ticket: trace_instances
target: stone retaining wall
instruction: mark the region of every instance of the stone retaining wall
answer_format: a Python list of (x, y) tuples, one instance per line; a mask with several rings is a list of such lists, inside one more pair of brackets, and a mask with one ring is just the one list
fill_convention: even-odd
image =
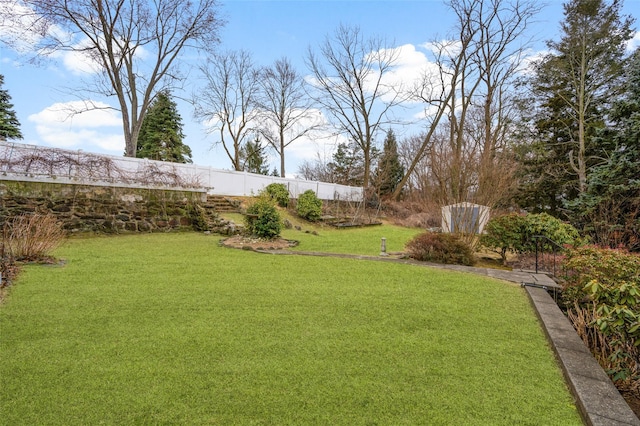
[(205, 208), (206, 196), (205, 191), (187, 191), (183, 190), (128, 188), (34, 182), (4, 181), (0, 180), (0, 227), (8, 219), (24, 213), (54, 214), (69, 232), (102, 232), (106, 233), (153, 232), (183, 229), (191, 229), (198, 219), (204, 219), (211, 231), (230, 234), (228, 223), (222, 223), (215, 212)]

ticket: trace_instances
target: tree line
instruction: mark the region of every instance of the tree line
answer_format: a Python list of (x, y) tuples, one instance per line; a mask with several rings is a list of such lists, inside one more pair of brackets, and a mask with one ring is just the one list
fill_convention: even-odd
[[(359, 27), (341, 25), (318, 46), (309, 48), (305, 58), (308, 74), (297, 71), (287, 57), (265, 67), (256, 65), (248, 51), (219, 51), (218, 31), (223, 24), (216, 1), (158, 0), (154, 2), (75, 0), (25, 1), (30, 11), (43, 19), (29, 21), (43, 36), (42, 49), (82, 49), (101, 68), (94, 90), (116, 96), (122, 116), (127, 155), (190, 162), (191, 152), (182, 142), (182, 124), (169, 90), (181, 79), (180, 56), (193, 47), (207, 54), (200, 67), (201, 87), (192, 97), (196, 117), (209, 124), (215, 143), (220, 145), (234, 169), (268, 174), (266, 148), (275, 153), (281, 164), (270, 173), (286, 175), (286, 149), (301, 140), (331, 133), (344, 137), (331, 158), (303, 163), (297, 173), (307, 178), (363, 186), (377, 198), (427, 200), (442, 205), (470, 201), (496, 208), (548, 212), (590, 233), (596, 242), (640, 250), (640, 142), (640, 52), (625, 49), (634, 34), (633, 17), (622, 15), (622, 0), (566, 0), (558, 38), (547, 42), (548, 53), (532, 61), (525, 56), (531, 44), (526, 32), (542, 8), (532, 0), (448, 0), (446, 4), (456, 20), (447, 39), (430, 42), (431, 67), (411, 85), (392, 78), (401, 52), (382, 37), (365, 37)], [(408, 104), (425, 110), (418, 123), (423, 130), (397, 141), (395, 132), (408, 124), (397, 119), (397, 110)], [(88, 39), (88, 45), (74, 45), (59, 31), (45, 31), (53, 24)], [(157, 53), (155, 61), (142, 61), (141, 48)]]

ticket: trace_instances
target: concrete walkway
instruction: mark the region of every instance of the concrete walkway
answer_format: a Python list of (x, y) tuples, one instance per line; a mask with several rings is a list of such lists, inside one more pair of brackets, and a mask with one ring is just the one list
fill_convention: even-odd
[(296, 255), (346, 258), (408, 264), (425, 267), (431, 267), (469, 273), (486, 276), (519, 284), (525, 288), (553, 350), (585, 424), (597, 426), (640, 426), (640, 420), (633, 412), (577, 334), (571, 324), (550, 295), (549, 291), (559, 290), (560, 286), (545, 274), (537, 274), (525, 271), (511, 271), (455, 265), (446, 265), (422, 262), (391, 256), (369, 256), (312, 252), (272, 250), (256, 250), (261, 253), (283, 255)]

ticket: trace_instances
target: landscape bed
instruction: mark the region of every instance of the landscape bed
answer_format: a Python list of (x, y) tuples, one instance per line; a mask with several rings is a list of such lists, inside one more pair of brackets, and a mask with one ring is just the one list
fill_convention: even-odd
[(55, 255), (65, 261), (63, 266), (27, 265), (0, 310), (1, 399), (0, 418), (6, 424), (350, 424), (581, 424), (580, 418), (523, 289), (507, 283), (474, 276), (428, 268), (347, 259), (268, 255), (219, 247), (217, 236), (189, 233), (71, 239)]

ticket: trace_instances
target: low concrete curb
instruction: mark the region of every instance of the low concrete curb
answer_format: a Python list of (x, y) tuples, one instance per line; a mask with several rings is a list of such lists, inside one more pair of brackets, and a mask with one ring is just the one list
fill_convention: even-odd
[(577, 334), (568, 320), (548, 293), (544, 289), (535, 287), (526, 287), (527, 292), (541, 322), (561, 367), (567, 382), (576, 400), (577, 405), (586, 425), (640, 426), (640, 421), (635, 415)]

